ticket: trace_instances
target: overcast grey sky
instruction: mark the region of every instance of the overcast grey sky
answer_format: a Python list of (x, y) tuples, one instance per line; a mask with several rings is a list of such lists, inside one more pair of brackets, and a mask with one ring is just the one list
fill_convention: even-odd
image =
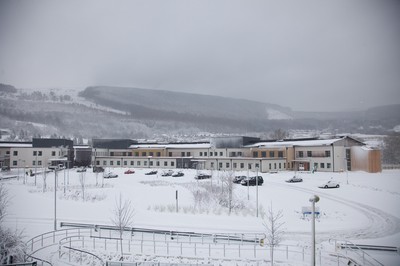
[(279, 104), (297, 110), (314, 110), (323, 111), (357, 109), (400, 102), (400, 1), (378, 0), (286, 1), (250, 0), (237, 1), (201, 0), (86, 1), (36, 1), (0, 0), (0, 82), (23, 88), (58, 87), (84, 87), (94, 85), (111, 85), (179, 91), (235, 97)]

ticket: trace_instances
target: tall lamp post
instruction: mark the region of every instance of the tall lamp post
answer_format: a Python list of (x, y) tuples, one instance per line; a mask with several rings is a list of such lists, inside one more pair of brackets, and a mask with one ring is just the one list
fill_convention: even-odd
[(256, 208), (257, 212), (256, 213), (256, 217), (258, 217), (259, 210), (258, 199), (258, 167), (256, 167)]
[(315, 266), (315, 203), (319, 201), (319, 196), (315, 195), (314, 196), (309, 199), (309, 200), (312, 204), (312, 220), (311, 218), (312, 224), (312, 237), (311, 246), (312, 250), (311, 259), (311, 266)]
[(53, 171), (55, 171), (55, 175), (54, 192), (54, 231), (58, 230), (57, 229), (57, 213), (56, 211), (57, 207), (56, 209), (57, 203), (57, 174), (58, 168), (57, 168)]

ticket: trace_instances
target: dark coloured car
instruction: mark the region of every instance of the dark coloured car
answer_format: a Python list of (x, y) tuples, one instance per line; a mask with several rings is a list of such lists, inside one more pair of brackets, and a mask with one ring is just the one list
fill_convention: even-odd
[(146, 173), (144, 174), (146, 175), (155, 175), (159, 172), (154, 170)]
[(244, 176), (235, 176), (234, 180), (233, 178), (233, 183), (240, 184), (242, 180), (246, 179), (248, 177)]
[(197, 174), (194, 178), (198, 180), (202, 179), (206, 179), (211, 178), (211, 175), (203, 174), (204, 173), (201, 173)]
[(257, 185), (257, 177), (258, 179), (258, 185), (262, 185), (264, 181), (262, 177), (263, 176), (257, 176), (259, 177), (254, 176), (253, 177), (249, 177), (247, 180), (247, 178), (242, 180), (241, 183), (241, 185), (245, 186), (250, 185), (248, 186), (253, 186)]

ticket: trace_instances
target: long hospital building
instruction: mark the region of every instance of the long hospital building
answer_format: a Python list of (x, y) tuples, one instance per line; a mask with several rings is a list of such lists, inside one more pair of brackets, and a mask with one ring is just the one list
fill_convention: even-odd
[(164, 169), (187, 168), (211, 170), (249, 171), (272, 172), (288, 170), (295, 171), (314, 171), (335, 172), (347, 170), (352, 171), (381, 172), (381, 151), (367, 146), (363, 143), (353, 138), (346, 136), (327, 139), (303, 139), (279, 141), (263, 141), (258, 138), (238, 136), (234, 137), (216, 137), (206, 142), (176, 143), (140, 143), (131, 139), (92, 139), (92, 146), (73, 146), (72, 141), (65, 139), (35, 139), (31, 142), (18, 143), (14, 142), (0, 142), (0, 166), (8, 166), (12, 168), (43, 168), (52, 165), (62, 164), (66, 167), (71, 167), (75, 165), (86, 165), (99, 166), (106, 168), (122, 167), (127, 168), (155, 168)]
[(239, 137), (219, 137), (213, 138), (208, 142), (186, 143), (141, 143), (128, 139), (93, 139), (92, 156), (92, 164), (106, 168), (120, 167), (131, 168), (158, 168), (162, 169), (189, 168), (212, 170), (249, 171), (271, 172), (287, 170), (336, 172), (346, 170), (360, 170), (368, 172), (381, 172), (381, 151), (369, 147), (357, 140), (347, 136), (328, 139), (309, 139), (278, 141), (262, 141), (258, 138), (237, 136)]

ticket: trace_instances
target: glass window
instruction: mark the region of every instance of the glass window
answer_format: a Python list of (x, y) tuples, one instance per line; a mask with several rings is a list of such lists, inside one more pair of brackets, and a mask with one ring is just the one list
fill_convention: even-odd
[(139, 152), (135, 152), (135, 156), (139, 156)]
[(186, 154), (188, 157), (192, 155), (190, 154), (192, 153), (188, 152)]
[(307, 157), (312, 157), (312, 151), (307, 151)]
[(96, 165), (100, 165), (100, 161), (98, 160), (96, 160)]
[(18, 156), (18, 151), (13, 151), (13, 156)]
[(244, 169), (242, 168), (244, 168), (244, 163), (240, 163), (240, 168)]
[(325, 168), (325, 164), (324, 163), (320, 163), (320, 167), (323, 168)]
[(56, 151), (52, 151), (51, 154), (51, 156), (56, 156)]
[(266, 151), (262, 151), (261, 153), (261, 157), (265, 158), (266, 156)]
[(13, 166), (17, 166), (17, 161), (13, 161)]
[(164, 161), (164, 166), (168, 166), (168, 162), (166, 161)]
[(229, 168), (230, 166), (229, 162), (226, 163), (226, 168)]
[(151, 166), (153, 166), (153, 161), (150, 161), (149, 164)]
[(325, 151), (325, 157), (331, 157), (331, 153), (328, 149), (328, 151)]
[(149, 152), (149, 156), (153, 156), (155, 154), (153, 152)]
[(103, 163), (104, 167), (105, 166), (107, 165), (107, 161), (104, 160)]
[(331, 167), (331, 163), (327, 163), (327, 168), (330, 169)]
[(140, 166), (141, 164), (141, 162), (139, 160), (137, 163), (137, 166)]
[(253, 151), (253, 156), (254, 158), (258, 157), (258, 152), (257, 151)]
[(252, 164), (250, 162), (248, 165), (248, 169), (252, 169)]
[(204, 156), (207, 156), (207, 152), (204, 152)]
[(142, 152), (142, 156), (147, 156), (147, 153), (146, 152)]
[(221, 167), (223, 166), (221, 162), (219, 164), (219, 168), (223, 168)]
[(174, 162), (172, 160), (171, 162), (171, 166), (173, 167), (174, 166)]
[(33, 151), (33, 156), (37, 156), (37, 151)]
[(161, 156), (161, 152), (157, 152), (157, 155), (155, 156), (160, 157)]
[(201, 152), (200, 151), (199, 156), (203, 156), (203, 152)]
[(172, 157), (172, 152), (169, 152), (169, 157)]
[(284, 156), (283, 155), (283, 151), (278, 151), (278, 156), (279, 158), (283, 158)]
[(233, 163), (233, 168), (237, 169), (235, 168), (237, 168), (237, 163)]
[(134, 161), (130, 161), (130, 165), (133, 166), (134, 165)]
[(114, 162), (112, 161), (110, 161), (110, 165), (113, 166)]
[(117, 161), (117, 165), (120, 166), (120, 161)]
[(160, 162), (158, 160), (156, 163), (156, 166), (160, 166)]
[(35, 166), (36, 165), (36, 161), (32, 161), (32, 165)]
[(223, 152), (220, 152), (220, 156), (223, 156)]
[(185, 156), (185, 152), (181, 152), (181, 157), (184, 157)]
[(273, 158), (274, 156), (274, 151), (270, 151), (269, 153), (269, 157)]
[(304, 157), (303, 151), (299, 151), (298, 155), (300, 156), (298, 157)]
[(124, 161), (124, 165), (126, 166), (127, 165), (127, 161)]
[(41, 166), (42, 165), (42, 161), (38, 161), (38, 165)]

